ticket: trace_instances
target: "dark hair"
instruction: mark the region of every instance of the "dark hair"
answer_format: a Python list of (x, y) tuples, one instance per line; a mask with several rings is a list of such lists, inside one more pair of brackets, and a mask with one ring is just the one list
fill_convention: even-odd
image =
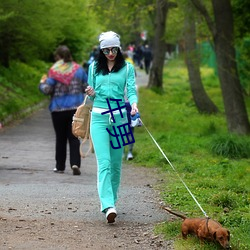
[(71, 55), (71, 53), (68, 47), (64, 45), (62, 45), (58, 47), (54, 53), (54, 57), (56, 58), (61, 57), (59, 58), (64, 60), (64, 62), (69, 62), (73, 61), (73, 59)]
[[(109, 71), (107, 63), (107, 59), (105, 55), (103, 53), (101, 49), (98, 57), (96, 65), (96, 72), (104, 75), (109, 74)], [(112, 71), (115, 72), (117, 72), (126, 65), (125, 60), (119, 48), (117, 54), (117, 55), (115, 59), (115, 64)]]

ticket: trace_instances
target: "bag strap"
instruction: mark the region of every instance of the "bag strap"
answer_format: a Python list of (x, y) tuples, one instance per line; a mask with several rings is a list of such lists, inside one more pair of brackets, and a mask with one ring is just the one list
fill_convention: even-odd
[[(92, 144), (92, 140), (89, 136), (89, 139), (84, 138), (81, 143), (79, 149), (81, 157), (83, 158), (87, 157), (87, 156), (90, 152), (94, 153), (93, 142)], [(89, 147), (86, 153), (84, 153), (83, 148), (84, 144), (89, 140)]]
[[(90, 153), (90, 150), (93, 154), (94, 153), (92, 140), (89, 132), (90, 128), (90, 115), (88, 118), (87, 127), (87, 131), (85, 136), (82, 140), (80, 144), (79, 150), (80, 152), (81, 157), (84, 158)], [(84, 144), (88, 141), (89, 141), (89, 147), (86, 153), (85, 154), (83, 148)]]
[[(79, 150), (80, 152), (81, 157), (83, 158), (87, 157), (87, 156), (90, 152), (94, 153), (93, 143), (90, 134), (90, 114), (88, 117), (87, 128), (85, 136), (82, 140), (80, 144)], [(91, 73), (92, 79), (93, 85), (94, 83), (94, 70), (95, 60), (92, 64)], [(87, 141), (89, 141), (89, 146), (87, 151), (85, 154), (83, 148), (84, 144), (86, 144)], [(88, 95), (86, 95), (83, 103), (85, 106)]]
[(86, 103), (88, 96), (89, 95), (85, 94), (85, 99), (84, 97), (83, 105), (86, 105)]
[[(90, 150), (93, 154), (94, 153), (92, 140), (90, 134), (90, 114), (88, 117), (86, 132), (85, 136), (82, 140), (80, 144), (79, 150), (80, 152), (81, 157), (84, 158), (90, 153)], [(83, 148), (84, 144), (89, 140), (89, 147), (86, 153), (84, 153)], [(84, 99), (83, 105), (84, 104), (85, 106), (87, 98), (88, 97), (87, 94)]]

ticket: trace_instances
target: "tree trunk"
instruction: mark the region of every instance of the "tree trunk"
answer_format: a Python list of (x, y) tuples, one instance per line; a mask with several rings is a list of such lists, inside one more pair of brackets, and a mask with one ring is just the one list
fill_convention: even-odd
[(239, 134), (250, 134), (250, 125), (244, 99), (243, 91), (240, 84), (237, 68), (234, 44), (233, 19), (232, 8), (229, 0), (212, 0), (215, 24), (213, 21), (203, 3), (199, 0), (191, 0), (194, 5), (204, 17), (211, 32), (212, 33), (218, 68), (218, 73), (222, 92), (228, 129), (231, 132)]
[(230, 0), (212, 0), (213, 8), (215, 19), (215, 26), (216, 32), (214, 36), (214, 42), (217, 61), (218, 67), (218, 73), (221, 85), (222, 92), (226, 116), (227, 120), (228, 128), (230, 132), (234, 132), (238, 134), (246, 134), (250, 133), (250, 126), (249, 122), (242, 89), (239, 79), (237, 68), (235, 50), (234, 46), (233, 27), (233, 20), (232, 9), (230, 4)]
[(196, 37), (195, 18), (189, 14), (193, 11), (192, 6), (187, 6), (186, 18), (185, 19), (185, 49), (186, 61), (188, 72), (190, 85), (193, 98), (197, 108), (200, 113), (206, 113), (210, 114), (219, 112), (216, 106), (211, 100), (207, 94), (202, 83), (200, 72), (200, 58), (196, 46)]
[(166, 0), (157, 0), (156, 12), (155, 23), (155, 34), (153, 48), (153, 57), (152, 66), (150, 70), (149, 81), (148, 86), (149, 88), (154, 87), (156, 87), (162, 89), (163, 87), (163, 79), (162, 81), (164, 64), (166, 49), (166, 44), (164, 40), (165, 29), (166, 25), (166, 20), (168, 9), (168, 1)]

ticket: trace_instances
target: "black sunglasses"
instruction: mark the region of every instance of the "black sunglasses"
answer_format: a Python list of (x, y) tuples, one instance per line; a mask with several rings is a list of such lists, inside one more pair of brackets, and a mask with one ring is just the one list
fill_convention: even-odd
[(108, 48), (106, 48), (102, 49), (104, 55), (109, 55), (109, 54), (111, 50), (112, 54), (117, 54), (118, 50), (118, 47), (114, 47), (110, 49)]

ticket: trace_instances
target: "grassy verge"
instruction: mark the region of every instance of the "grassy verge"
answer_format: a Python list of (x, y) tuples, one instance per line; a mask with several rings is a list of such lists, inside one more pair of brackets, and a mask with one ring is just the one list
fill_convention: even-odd
[(45, 63), (36, 61), (29, 65), (23, 63), (17, 62), (12, 62), (10, 68), (8, 69), (1, 67), (0, 70), (0, 122), (5, 124), (11, 119), (7, 119), (11, 116), (15, 119), (19, 118), (23, 115), (22, 111), (27, 110), (33, 110), (34, 106), (47, 98), (39, 92), (38, 88), (38, 84), (41, 77), (48, 69), (48, 67)]
[[(161, 191), (162, 200), (174, 210), (183, 212), (189, 217), (201, 217), (204, 215), (179, 179), (183, 179), (202, 207), (211, 218), (218, 221), (231, 231), (231, 241), (232, 249), (250, 249), (249, 235), (250, 231), (249, 196), (250, 147), (250, 138), (228, 134), (223, 108), (221, 93), (218, 80), (210, 68), (201, 68), (203, 82), (210, 97), (219, 108), (221, 112), (217, 115), (203, 115), (199, 114), (192, 100), (186, 69), (181, 60), (172, 61), (165, 67), (164, 76), (164, 93), (160, 94), (142, 87), (139, 91), (140, 100), (139, 107), (143, 121), (173, 165), (178, 174), (174, 171), (160, 152), (144, 128), (136, 128), (135, 133), (134, 163), (139, 166), (157, 167), (162, 175), (163, 183), (157, 187)], [(202, 247), (197, 239), (193, 238), (186, 242), (179, 238), (181, 219), (176, 219), (175, 221), (161, 224), (156, 227), (156, 233), (162, 233), (168, 239), (175, 238), (175, 248), (179, 250), (184, 249), (218, 249), (214, 244), (206, 244)], [(247, 99), (247, 107), (250, 108), (250, 101)]]

